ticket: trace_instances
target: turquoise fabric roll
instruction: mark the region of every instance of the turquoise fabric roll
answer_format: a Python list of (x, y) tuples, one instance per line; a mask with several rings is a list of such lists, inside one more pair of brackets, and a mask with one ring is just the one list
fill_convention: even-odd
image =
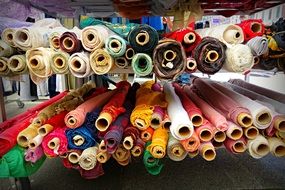
[(146, 54), (142, 53), (136, 53), (132, 60), (132, 66), (134, 73), (140, 76), (146, 76), (150, 74), (152, 72), (153, 66), (152, 60), (150, 56)]
[(117, 35), (112, 35), (108, 37), (105, 42), (105, 47), (108, 52), (112, 57), (116, 58), (124, 55), (126, 51), (126, 41), (124, 39)]

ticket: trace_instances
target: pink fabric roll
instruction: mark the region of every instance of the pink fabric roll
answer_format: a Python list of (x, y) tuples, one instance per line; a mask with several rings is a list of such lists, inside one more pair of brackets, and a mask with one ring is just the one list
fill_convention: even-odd
[(246, 149), (246, 145), (247, 143), (245, 138), (243, 137), (241, 137), (241, 138), (237, 140), (233, 140), (229, 138), (228, 138), (224, 141), (224, 145), (229, 152), (236, 154), (244, 152)]
[(200, 78), (194, 78), (192, 82), (194, 88), (197, 93), (213, 107), (222, 114), (228, 119), (239, 125), (242, 123), (238, 121), (241, 115), (247, 115), (247, 117), (251, 117), (251, 115), (248, 109), (242, 107), (238, 104), (232, 99), (227, 96), (217, 89), (211, 86), (207, 81)]
[(28, 162), (34, 163), (38, 161), (44, 154), (43, 150), (41, 146), (39, 146), (35, 149), (28, 149), (25, 153), (25, 160)]
[[(195, 131), (199, 138), (201, 142), (206, 142), (212, 140), (212, 139), (214, 136), (214, 132), (215, 128), (212, 123), (211, 123), (206, 119), (204, 119), (204, 121), (202, 125), (202, 126), (195, 128)], [(203, 137), (204, 135), (204, 139)]]
[(76, 128), (82, 125), (83, 124), (87, 113), (90, 112), (96, 108), (99, 107), (103, 106), (111, 97), (114, 93), (116, 91), (109, 91), (94, 97), (86, 101), (80, 105), (74, 110), (69, 112), (64, 118), (66, 126), (70, 128)]
[(218, 130), (222, 131), (226, 131), (228, 128), (228, 124), (226, 118), (209, 105), (209, 104), (196, 95), (189, 86), (185, 86), (184, 89), (185, 93), (186, 92), (190, 99), (192, 99), (195, 104), (200, 108), (204, 115)]

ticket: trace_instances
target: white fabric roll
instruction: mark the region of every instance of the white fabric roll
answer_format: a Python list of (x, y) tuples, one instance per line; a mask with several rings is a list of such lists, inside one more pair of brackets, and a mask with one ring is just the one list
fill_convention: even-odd
[(261, 135), (258, 135), (255, 139), (251, 140), (248, 140), (247, 146), (248, 148), (249, 153), (253, 158), (257, 159), (261, 158), (265, 156), (269, 153), (270, 149), (269, 148), (269, 144), (266, 138)]
[(76, 77), (80, 78), (84, 78), (89, 76), (93, 74), (94, 73), (92, 69), (91, 68), (89, 58), (89, 53), (85, 52), (78, 52), (80, 53), (75, 53), (71, 55), (68, 61), (68, 63), (71, 73)]
[(97, 157), (98, 148), (96, 147), (90, 147), (88, 148), (83, 151), (79, 160), (79, 164), (81, 168), (83, 168), (85, 170), (90, 170), (94, 168), (96, 166), (97, 160), (96, 155)]
[(0, 40), (0, 57), (9, 57), (15, 53), (15, 49), (10, 46), (5, 42), (2, 40)]
[(268, 138), (269, 145), (271, 154), (277, 157), (281, 157), (285, 156), (285, 144), (281, 139), (274, 137), (270, 137), (272, 138)]
[(169, 117), (172, 122), (170, 127), (170, 131), (173, 136), (174, 137), (179, 140), (182, 140), (190, 138), (192, 136), (194, 129), (193, 130), (193, 125), (186, 111), (185, 111), (179, 98), (176, 94), (173, 87), (170, 83), (165, 83), (164, 86), (164, 92), (168, 103), (168, 107), (167, 109)]
[(50, 18), (46, 18), (39, 20), (35, 22), (32, 26), (33, 27), (45, 27), (51, 29), (58, 27), (63, 27), (59, 20), (58, 19)]
[(174, 161), (181, 161), (185, 159), (187, 155), (187, 153), (183, 146), (181, 145), (180, 141), (179, 141), (176, 139), (171, 135), (170, 135), (168, 140), (167, 149), (167, 154), (170, 159)]

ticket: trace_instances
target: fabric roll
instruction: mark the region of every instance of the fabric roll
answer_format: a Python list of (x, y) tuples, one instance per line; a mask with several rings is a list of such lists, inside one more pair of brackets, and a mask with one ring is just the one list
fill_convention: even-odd
[(55, 157), (59, 155), (63, 155), (63, 154), (67, 153), (67, 149), (68, 143), (67, 138), (65, 134), (66, 128), (58, 128), (56, 129), (43, 138), (42, 145), (44, 152), (48, 157)]
[(153, 157), (151, 153), (150, 152), (149, 150), (148, 152), (148, 147), (151, 143), (152, 142), (148, 142), (147, 144), (146, 142), (146, 146), (143, 157), (143, 162), (147, 171), (152, 175), (158, 175), (161, 171), (164, 165), (160, 162), (160, 159)]
[(202, 39), (201, 43), (199, 43), (192, 53), (193, 58), (196, 60), (197, 64), (197, 69), (203, 73), (210, 74), (214, 74), (220, 70), (223, 66), (226, 58), (226, 45), (218, 40), (218, 39), (211, 37), (206, 37)]
[(214, 160), (216, 156), (216, 152), (214, 147), (212, 143), (210, 142), (204, 142), (206, 143), (202, 143), (199, 148), (199, 152), (202, 157), (207, 161), (212, 161)]
[(257, 93), (259, 94), (275, 100), (285, 104), (285, 95), (281, 93), (268, 89), (263, 87), (252, 84), (239, 79), (232, 79), (227, 82), (229, 82), (236, 85), (244, 88)]
[(44, 162), (46, 157), (44, 156), (35, 163), (30, 162), (26, 162), (24, 157), (25, 151), (24, 149), (18, 146), (16, 146), (12, 149), (0, 159), (0, 177), (2, 178), (15, 177), (27, 177), (35, 173), (41, 167)]
[(189, 73), (193, 73), (196, 72), (197, 68), (197, 63), (195, 59), (191, 57), (188, 57), (186, 61), (186, 67), (185, 72)]
[(204, 120), (203, 124), (200, 126), (196, 128), (195, 127), (195, 131), (199, 138), (201, 142), (207, 142), (212, 140), (214, 136), (215, 127), (207, 120)]
[(23, 74), (28, 72), (27, 64), (26, 63), (26, 59), (25, 55), (14, 55), (9, 58), (8, 63), (7, 63), (9, 68), (14, 75)]
[(10, 46), (5, 42), (2, 40), (0, 40), (0, 57), (9, 57), (14, 54), (15, 50), (15, 49)]
[(63, 33), (68, 31), (68, 29), (64, 27), (55, 27), (57, 28), (53, 28), (50, 33), (49, 38), (49, 47), (55, 50), (61, 49), (60, 48), (60, 43), (59, 41), (60, 37)]
[(240, 44), (243, 43), (244, 39), (244, 36), (242, 28), (240, 26), (232, 24), (223, 24), (214, 27), (196, 30), (195, 30), (200, 36), (205, 37), (207, 36), (216, 38), (220, 40), (222, 42), (228, 45)]
[(243, 21), (239, 24), (238, 25), (242, 28), (244, 36), (244, 41), (246, 42), (253, 38), (257, 36), (262, 36), (264, 33), (265, 28), (264, 24), (263, 24), (261, 19), (248, 19)]
[(202, 37), (193, 30), (186, 28), (183, 29), (180, 29), (164, 35), (167, 38), (173, 39), (181, 43), (185, 51), (187, 56), (190, 55), (191, 55), (191, 53), (200, 42)]
[(33, 163), (35, 163), (39, 160), (44, 156), (44, 154), (43, 150), (41, 146), (39, 146), (34, 149), (29, 149), (25, 152), (24, 157), (25, 157), (25, 161)]
[(163, 158), (166, 154), (166, 148), (168, 141), (169, 136), (167, 130), (161, 127), (157, 129), (156, 129), (153, 134), (152, 138), (152, 142), (151, 143), (147, 148), (148, 152), (149, 150), (150, 152), (154, 158)]
[(214, 129), (214, 139), (213, 140), (219, 143), (224, 142), (226, 138), (226, 132), (224, 131), (220, 131), (216, 129), (215, 131)]
[(59, 50), (59, 51), (53, 53), (52, 58), (51, 56), (52, 61), (51, 62), (51, 66), (53, 73), (58, 74), (67, 74), (69, 72), (68, 61), (70, 56), (69, 55), (69, 54)]
[(15, 45), (13, 41), (14, 35), (14, 34), (16, 30), (15, 28), (8, 28), (10, 27), (6, 28), (2, 31), (1, 38), (5, 43), (12, 47), (15, 47)]
[(281, 140), (280, 139), (275, 137), (270, 137), (272, 138), (268, 138), (268, 141), (271, 154), (277, 157), (284, 157), (285, 155), (285, 143)]
[(222, 142), (218, 142), (214, 139), (213, 138), (212, 143), (215, 148), (215, 149), (219, 149), (224, 147), (224, 141)]
[(110, 55), (115, 58), (118, 57), (123, 56), (126, 50), (126, 41), (121, 37), (117, 35), (110, 35), (105, 41), (105, 48)]
[(37, 136), (37, 130), (39, 127), (39, 126), (34, 124), (30, 124), (28, 127), (20, 132), (17, 137), (17, 142), (20, 146), (24, 147), (28, 147), (28, 145), (29, 141), (30, 141)]
[(176, 93), (179, 97), (183, 106), (183, 107), (187, 113), (192, 122), (194, 127), (198, 127), (202, 125), (203, 123), (203, 118), (201, 110), (197, 107), (187, 95), (178, 84), (173, 84)]
[(134, 50), (135, 52), (140, 53), (151, 53), (154, 49), (158, 43), (159, 37), (157, 31), (153, 28), (147, 25), (138, 25), (131, 30), (127, 38), (131, 46)]
[(129, 60), (127, 58), (123, 57), (117, 57), (119, 58), (115, 58), (114, 63), (118, 68), (124, 69), (128, 68), (129, 64)]
[(37, 84), (38, 84), (45, 80), (52, 75), (51, 62), (51, 58), (53, 54), (53, 51), (51, 50), (52, 49), (39, 47), (40, 48), (31, 49), (26, 52), (26, 59), (27, 65), (29, 69), (31, 78), (34, 83)]
[(227, 137), (230, 139), (235, 140), (240, 139), (243, 135), (243, 131), (241, 127), (230, 121), (228, 121), (229, 128), (228, 129), (226, 132)]
[(151, 141), (154, 131), (155, 130), (151, 127), (146, 128), (148, 129), (142, 131), (141, 134), (141, 136), (140, 136), (143, 141), (146, 142)]
[(136, 54), (133, 48), (129, 47), (127, 47), (125, 54), (126, 59), (128, 60), (132, 60), (133, 56)]
[(107, 104), (103, 107), (102, 111), (99, 116), (95, 123), (96, 128), (100, 131), (102, 132), (107, 130), (111, 123), (115, 121), (118, 116), (122, 113), (126, 111), (123, 106), (123, 104), (127, 95), (128, 91), (129, 90), (131, 86), (129, 82), (125, 81), (122, 81), (116, 84), (117, 90), (113, 95), (112, 99), (109, 100)]
[(116, 150), (114, 154), (112, 154), (113, 158), (122, 166), (125, 166), (129, 164), (131, 158), (131, 154), (129, 150), (127, 150), (121, 145), (120, 145), (117, 150)]
[(152, 81), (148, 81), (144, 83), (143, 83), (139, 89), (137, 90), (136, 97), (136, 104), (134, 110), (133, 110), (131, 115), (130, 120), (133, 126), (137, 127), (138, 129), (143, 130), (147, 129), (150, 125), (151, 123), (151, 119), (153, 112), (154, 106), (159, 106), (164, 109), (166, 109), (167, 105), (164, 94), (161, 92), (151, 90), (152, 86), (155, 83)]
[(84, 78), (89, 76), (93, 74), (93, 70), (91, 68), (89, 58), (89, 54), (85, 52), (80, 52), (72, 54), (69, 58), (68, 63), (68, 64), (70, 71), (74, 76), (80, 78)]
[(105, 41), (113, 32), (112, 32), (106, 27), (102, 25), (98, 25), (94, 26), (90, 26), (86, 27), (83, 29), (81, 34), (82, 38), (82, 44), (85, 50), (91, 52), (97, 49), (104, 47)]
[(30, 27), (26, 27), (18, 29), (17, 29), (13, 35), (13, 41), (16, 47), (20, 48), (21, 50), (26, 51), (32, 48), (47, 47), (49, 47), (49, 44), (48, 37), (51, 30), (52, 29), (50, 29), (46, 27), (39, 27), (34, 26)]
[(190, 86), (186, 86), (185, 85), (184, 90), (190, 99), (200, 108), (202, 112), (205, 116), (218, 130), (225, 131), (228, 129), (228, 124), (226, 119), (223, 115), (218, 112), (206, 102), (202, 99), (195, 93), (191, 90)]
[(29, 140), (28, 145), (29, 149), (35, 149), (41, 145), (43, 138), (43, 136), (39, 135), (38, 135), (33, 138), (34, 139)]
[(90, 112), (95, 109), (101, 107), (107, 102), (108, 102), (112, 95), (114, 95), (115, 91), (111, 91), (107, 92), (105, 91), (107, 90), (103, 89), (101, 94), (98, 93), (98, 95), (86, 101), (80, 105), (74, 110), (68, 113), (64, 119), (67, 127), (72, 128), (76, 128), (82, 125), (83, 124), (85, 119), (88, 112)]
[(252, 125), (253, 121), (252, 122), (252, 117), (248, 109), (237, 104), (233, 99), (229, 97), (224, 94), (219, 90), (210, 85), (208, 81), (199, 78), (195, 78), (192, 82), (194, 87), (199, 95), (203, 96), (204, 99), (212, 106), (222, 114), (228, 119), (232, 121), (238, 125), (240, 125), (243, 127), (248, 127)]
[(245, 152), (247, 147), (246, 146), (246, 141), (244, 137), (242, 137), (240, 138), (235, 140), (228, 138), (224, 141), (224, 144), (227, 150), (231, 153), (237, 154)]
[(96, 73), (94, 74), (102, 75), (108, 73), (112, 68), (114, 64), (114, 60), (109, 53), (105, 50), (101, 49), (98, 49), (96, 50), (90, 54), (90, 63), (92, 70)]
[(213, 82), (211, 82), (211, 85), (222, 92), (226, 95), (231, 98), (236, 102), (242, 107), (247, 108), (250, 112), (253, 118), (253, 124), (259, 129), (264, 129), (268, 128), (272, 121), (272, 119), (273, 119), (271, 110), (267, 107), (255, 101), (251, 100), (251, 99), (232, 90), (223, 86), (220, 84)]
[(171, 133), (176, 139), (181, 140), (188, 139), (193, 134), (194, 128), (193, 130), (193, 125), (191, 121), (188, 116), (187, 112), (185, 111), (179, 98), (175, 93), (174, 87), (169, 84), (170, 83), (165, 83), (164, 87), (164, 91), (168, 105), (167, 109), (171, 122), (170, 131)]
[(153, 53), (153, 57), (154, 71), (158, 78), (163, 79), (174, 79), (178, 77), (185, 70), (186, 66), (186, 56), (182, 46), (181, 43), (171, 39), (162, 39), (164, 40), (160, 40), (158, 44), (155, 48)]
[(168, 130), (169, 131), (170, 130), (171, 122), (170, 118), (169, 117), (168, 113), (165, 113), (164, 118), (162, 122), (162, 126)]
[(153, 112), (151, 120), (151, 124), (149, 125), (154, 129), (156, 129), (160, 127), (162, 123), (162, 121), (164, 118), (165, 110), (158, 106), (155, 106)]
[(248, 140), (248, 141), (247, 145), (250, 156), (251, 156), (256, 159), (262, 158), (268, 154), (270, 150), (268, 140), (264, 137), (262, 135), (258, 135), (255, 139), (251, 140)]
[(264, 37), (256, 36), (258, 37), (255, 37), (249, 40), (246, 44), (246, 45), (250, 47), (252, 51), (252, 54), (255, 56), (259, 56), (265, 54), (268, 50), (268, 40)]
[(60, 36), (59, 41), (59, 45), (61, 50), (68, 53), (72, 54), (78, 52), (80, 52), (82, 50), (81, 39), (81, 31), (76, 27), (74, 27), (71, 31), (65, 32)]
[(132, 149), (136, 142), (139, 137), (140, 133), (140, 131), (135, 127), (131, 125), (127, 126), (124, 130), (123, 135), (123, 143), (122, 143), (125, 149), (130, 150)]
[(259, 130), (255, 127), (253, 126), (251, 126), (247, 128), (243, 128), (243, 132), (245, 137), (248, 139), (252, 140), (256, 138), (259, 134)]
[(81, 168), (85, 170), (89, 170), (93, 169), (96, 165), (97, 161), (96, 156), (98, 152), (98, 148), (94, 146), (92, 147), (90, 147), (84, 150), (81, 155), (79, 160), (79, 164)]
[(234, 72), (244, 72), (249, 70), (253, 67), (254, 63), (253, 56), (252, 52), (249, 46), (241, 44), (238, 44), (231, 47), (228, 47), (226, 51), (226, 58), (225, 62), (224, 67), (227, 71)]
[(171, 135), (170, 135), (168, 140), (167, 149), (167, 154), (170, 159), (174, 161), (181, 161), (185, 159), (187, 155), (187, 153), (183, 146), (180, 143), (180, 142)]
[(145, 142), (143, 141), (139, 138), (137, 139), (135, 144), (131, 150), (131, 154), (135, 157), (138, 157), (143, 153), (145, 145)]
[(187, 139), (183, 140), (180, 141), (180, 142), (184, 148), (187, 152), (193, 152), (197, 150), (198, 150), (198, 149), (200, 145), (200, 140), (196, 132), (194, 131), (191, 137)]
[(104, 171), (102, 165), (102, 164), (97, 162), (96, 166), (93, 169), (89, 170), (85, 170), (81, 168), (79, 168), (79, 170), (81, 177), (83, 177), (85, 179), (95, 179), (103, 175), (104, 175)]
[(80, 150), (73, 149), (75, 150), (68, 150), (68, 154), (67, 158), (71, 164), (78, 164), (80, 157), (82, 153), (82, 151)]
[(7, 76), (11, 75), (11, 71), (8, 66), (8, 59), (4, 57), (0, 57), (0, 75), (3, 76)]
[(142, 53), (138, 53), (133, 56), (131, 64), (134, 72), (136, 74), (139, 76), (146, 76), (150, 74), (151, 74), (153, 67), (153, 63), (151, 57), (149, 55)]
[(97, 162), (101, 163), (101, 164), (105, 163), (110, 159), (111, 155), (106, 151), (99, 151), (96, 157), (97, 158)]

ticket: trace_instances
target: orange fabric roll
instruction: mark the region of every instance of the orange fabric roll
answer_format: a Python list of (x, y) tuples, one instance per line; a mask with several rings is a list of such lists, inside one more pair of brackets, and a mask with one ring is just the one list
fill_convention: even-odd
[(152, 138), (154, 131), (155, 130), (151, 127), (148, 127), (147, 129), (141, 132), (141, 139), (145, 142), (150, 141)]
[(190, 138), (183, 140), (180, 141), (185, 150), (189, 152), (195, 152), (197, 149), (198, 151), (198, 149), (200, 145), (200, 140), (196, 132), (193, 132), (193, 134)]

